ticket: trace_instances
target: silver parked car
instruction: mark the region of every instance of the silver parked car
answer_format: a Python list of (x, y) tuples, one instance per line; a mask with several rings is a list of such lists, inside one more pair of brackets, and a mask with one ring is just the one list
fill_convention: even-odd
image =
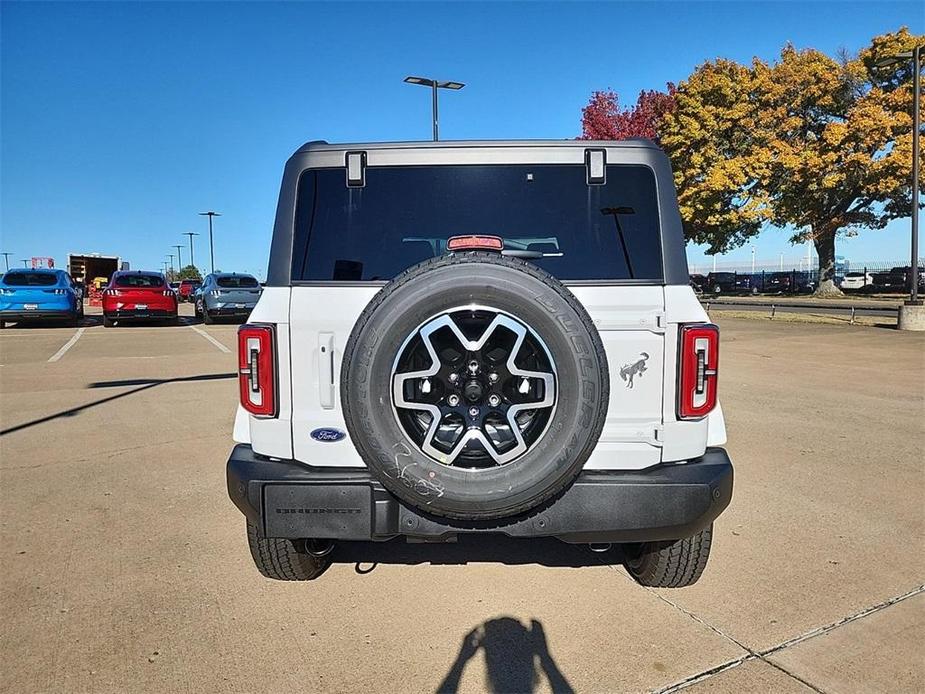
[(257, 279), (250, 274), (230, 273), (213, 273), (206, 276), (194, 295), (195, 314), (207, 324), (213, 323), (216, 318), (223, 317), (246, 319), (259, 299), (262, 289)]

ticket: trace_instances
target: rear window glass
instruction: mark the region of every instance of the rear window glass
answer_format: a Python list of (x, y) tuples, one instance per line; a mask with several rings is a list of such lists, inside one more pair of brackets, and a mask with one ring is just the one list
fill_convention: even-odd
[(182, 280), (180, 284), (182, 285), (180, 286), (199, 286), (201, 285), (201, 281), (197, 280)]
[(58, 278), (56, 274), (52, 273), (9, 272), (3, 276), (3, 281), (6, 285), (13, 286), (54, 286), (58, 284)]
[(501, 236), (509, 249), (563, 280), (659, 280), (663, 279), (656, 184), (653, 173), (647, 166), (608, 165), (606, 185), (587, 185), (585, 165), (446, 165), (410, 167), (368, 167), (365, 188), (347, 188), (343, 168), (306, 171), (301, 177), (297, 203), (292, 278), (315, 281), (352, 281), (389, 280), (411, 265), (444, 253), (448, 237), (473, 234)]
[(248, 276), (226, 276), (224, 277), (219, 277), (215, 280), (218, 286), (224, 288), (257, 288), (259, 285), (255, 278)]
[(164, 281), (163, 277), (156, 275), (140, 274), (142, 275), (121, 275), (116, 277), (115, 284), (118, 287), (133, 287), (144, 288), (148, 287), (155, 288), (164, 286)]

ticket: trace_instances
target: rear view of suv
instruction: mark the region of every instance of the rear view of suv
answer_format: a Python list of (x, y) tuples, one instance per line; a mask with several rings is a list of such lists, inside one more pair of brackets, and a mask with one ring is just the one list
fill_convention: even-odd
[(104, 291), (102, 297), (103, 323), (105, 327), (113, 327), (116, 323), (142, 321), (147, 322), (156, 321), (178, 324), (178, 306), (177, 295), (169, 286), (163, 274), (149, 271), (119, 271), (114, 273), (108, 286)]
[(245, 319), (253, 309), (261, 293), (261, 288), (256, 278), (248, 274), (232, 273), (212, 273), (204, 278), (202, 284), (196, 291), (193, 298), (195, 314), (207, 324), (212, 323), (215, 318), (222, 317)]
[(239, 403), (227, 473), (229, 495), (246, 517), (248, 543), (256, 566), (268, 578), (310, 580), (324, 572), (336, 542), (396, 540), (451, 541), (461, 534), (504, 534), (515, 537), (555, 537), (570, 543), (621, 543), (631, 575), (644, 585), (674, 587), (695, 583), (708, 563), (714, 520), (731, 501), (733, 470), (725, 449), (724, 417), (717, 401), (718, 335), (690, 288), (681, 224), (668, 159), (651, 142), (636, 140), (621, 142), (461, 142), (336, 145), (309, 143), (294, 154), (285, 169), (273, 237), (266, 289), (239, 335)]

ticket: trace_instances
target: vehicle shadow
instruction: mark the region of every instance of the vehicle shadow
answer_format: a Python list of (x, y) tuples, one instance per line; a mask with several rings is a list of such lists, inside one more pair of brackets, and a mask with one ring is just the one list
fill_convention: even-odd
[(464, 636), (457, 655), (448, 672), (436, 690), (440, 694), (454, 694), (458, 691), (463, 674), (468, 663), (481, 649), (485, 665), (484, 691), (498, 693), (528, 693), (536, 691), (542, 674), (548, 682), (550, 690), (558, 694), (569, 694), (575, 691), (560, 669), (550, 653), (542, 623), (532, 618), (528, 627), (514, 617), (505, 616), (485, 621)]
[(619, 544), (603, 552), (592, 551), (587, 544), (569, 544), (553, 538), (513, 538), (500, 534), (460, 535), (455, 543), (409, 543), (400, 538), (382, 542), (341, 542), (336, 544), (330, 556), (332, 564), (354, 564), (355, 571), (360, 574), (370, 574), (378, 565), (466, 565), (470, 563), (498, 563), (508, 565), (536, 565), (548, 567), (595, 567), (624, 563), (626, 556)]
[(238, 377), (237, 373), (206, 374), (191, 376), (162, 379), (133, 379), (90, 383), (87, 387), (91, 389), (132, 386), (140, 386), (131, 390), (97, 400), (75, 407), (0, 430), (0, 436), (4, 436), (61, 418), (72, 417), (100, 405), (133, 395), (146, 390), (167, 384), (174, 383), (234, 379)]
[[(74, 330), (74, 326), (69, 320), (61, 319), (29, 319), (17, 321), (4, 321), (4, 325), (3, 330), (25, 330), (48, 329)], [(78, 321), (77, 327), (89, 327), (102, 323), (101, 316), (90, 315), (92, 316), (85, 316)]]

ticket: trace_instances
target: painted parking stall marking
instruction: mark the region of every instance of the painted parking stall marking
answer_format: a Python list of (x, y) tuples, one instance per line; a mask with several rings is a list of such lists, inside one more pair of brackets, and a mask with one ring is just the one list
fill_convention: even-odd
[(87, 328), (80, 327), (76, 332), (58, 351), (47, 360), (50, 363), (59, 361), (64, 355), (80, 338)]
[(195, 325), (188, 325), (188, 327), (209, 341), (221, 351), (225, 353), (231, 353), (231, 350), (204, 330)]

